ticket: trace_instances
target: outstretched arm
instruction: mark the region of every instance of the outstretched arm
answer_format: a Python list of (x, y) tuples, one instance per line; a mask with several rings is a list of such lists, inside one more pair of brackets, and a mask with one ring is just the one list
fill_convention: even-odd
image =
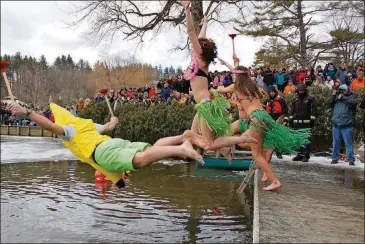
[(233, 93), (234, 91), (234, 84), (231, 84), (230, 86), (223, 88), (218, 88), (216, 91), (216, 92), (221, 93)]
[(218, 58), (221, 64), (224, 65), (233, 73), (233, 72), (235, 68), (234, 67), (223, 60), (219, 58)]
[(205, 15), (202, 20), (202, 27), (200, 32), (198, 38), (206, 38), (207, 24), (207, 18)]
[(115, 127), (118, 123), (118, 119), (117, 117), (113, 117), (109, 120), (111, 121), (107, 123), (104, 125), (104, 132), (111, 132)]
[(28, 109), (21, 106), (15, 103), (11, 104), (10, 109), (15, 116), (26, 115), (27, 115), (29, 119), (33, 121), (39, 126), (42, 128), (51, 132), (58, 135), (65, 135), (63, 127), (56, 124), (51, 121), (45, 117), (36, 113), (32, 111), (28, 111)]
[(182, 1), (182, 4), (185, 9), (186, 21), (187, 31), (191, 44), (193, 50), (198, 56), (202, 54), (202, 50), (195, 32), (195, 28), (194, 28), (190, 11), (190, 1)]

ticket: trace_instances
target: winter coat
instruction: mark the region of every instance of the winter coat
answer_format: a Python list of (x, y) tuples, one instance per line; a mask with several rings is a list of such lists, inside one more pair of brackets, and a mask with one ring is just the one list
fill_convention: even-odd
[(334, 81), (335, 77), (337, 70), (337, 69), (335, 66), (333, 70), (329, 70), (327, 67), (324, 72), (325, 72), (325, 78), (326, 80), (329, 75)]
[(296, 83), (299, 84), (303, 84), (305, 79), (307, 75), (307, 72), (303, 71), (299, 71), (296, 75)]
[(294, 84), (296, 84), (296, 74), (294, 72), (290, 72), (288, 75), (288, 80), (292, 82)]
[(266, 86), (269, 86), (274, 84), (275, 83), (275, 79), (273, 74), (272, 72), (268, 72), (264, 74), (263, 82), (264, 82)]
[(167, 87), (168, 88), (164, 87), (161, 91), (162, 96), (166, 99), (170, 96), (170, 89)]
[(352, 81), (350, 85), (350, 89), (351, 91), (358, 90), (365, 87), (364, 86), (365, 81), (363, 77), (361, 80), (358, 78), (353, 80)]
[(276, 82), (278, 85), (282, 85), (285, 84), (285, 74), (281, 73), (278, 73), (276, 76)]
[(342, 84), (345, 84), (347, 74), (347, 70), (340, 68), (339, 68), (336, 73), (335, 75), (336, 81), (337, 79), (341, 81)]
[(355, 117), (357, 101), (355, 93), (349, 92), (345, 95), (343, 94), (339, 94), (333, 95), (330, 101), (330, 106), (332, 109), (332, 123), (333, 127), (343, 128), (344, 127), (353, 127), (355, 122)]
[(223, 84), (224, 84), (224, 87), (227, 87), (233, 83), (232, 76), (228, 75), (226, 76), (225, 76)]

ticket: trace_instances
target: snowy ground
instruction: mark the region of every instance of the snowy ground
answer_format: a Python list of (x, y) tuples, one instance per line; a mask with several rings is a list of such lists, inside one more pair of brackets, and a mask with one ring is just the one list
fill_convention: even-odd
[(31, 162), (48, 161), (52, 160), (56, 161), (67, 160), (76, 160), (76, 157), (67, 149), (64, 146), (59, 139), (51, 138), (27, 137), (1, 136), (1, 163)]
[(283, 155), (283, 159), (279, 159), (275, 156), (273, 156), (272, 161), (272, 163), (282, 163), (299, 164), (297, 165), (306, 164), (310, 164), (326, 166), (330, 167), (343, 168), (357, 168), (365, 170), (364, 169), (364, 163), (363, 163), (358, 159), (356, 159), (355, 164), (355, 166), (350, 166), (348, 162), (345, 162), (340, 160), (338, 164), (330, 164), (331, 162), (331, 158), (323, 157), (311, 157), (309, 161), (310, 162), (294, 162), (290, 160), (295, 156), (293, 156)]
[[(34, 162), (54, 160), (54, 161), (71, 160), (76, 160), (76, 159), (69, 150), (65, 148), (59, 139), (51, 138), (27, 137), (1, 136), (1, 163), (30, 162)], [(273, 156), (272, 163), (308, 164), (313, 164), (331, 167), (346, 168), (357, 168), (364, 169), (364, 163), (357, 159), (354, 166), (349, 166), (348, 162), (340, 161), (335, 165), (330, 165), (331, 159), (326, 157), (311, 157), (308, 163), (298, 162), (292, 162), (291, 160), (292, 156), (283, 155), (283, 159), (279, 159)], [(171, 165), (187, 163), (185, 160), (173, 160), (167, 159), (159, 162), (167, 165)], [(364, 151), (364, 146), (363, 144), (359, 150)]]

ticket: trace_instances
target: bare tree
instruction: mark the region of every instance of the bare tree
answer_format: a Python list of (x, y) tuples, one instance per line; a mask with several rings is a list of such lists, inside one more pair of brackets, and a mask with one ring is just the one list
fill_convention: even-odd
[(117, 53), (119, 54), (106, 55), (103, 57), (105, 66), (106, 68), (106, 75), (111, 87), (117, 87), (121, 85), (122, 83), (125, 88), (127, 85), (127, 76), (129, 76), (133, 75), (138, 71), (140, 67), (136, 65), (140, 63), (134, 56)]
[[(113, 38), (116, 33), (122, 34), (126, 40), (138, 39), (139, 43), (143, 42), (147, 33), (153, 32), (156, 37), (160, 32), (174, 26), (180, 30), (185, 26), (185, 13), (180, 1), (174, 0), (142, 1), (134, 1), (130, 0), (122, 1), (114, 1), (83, 1), (78, 5), (74, 5), (75, 9), (73, 13), (78, 16), (77, 20), (69, 26), (76, 26), (86, 21), (89, 23), (90, 30), (86, 33), (86, 37), (99, 43), (107, 37)], [(244, 16), (245, 1), (235, 0), (226, 0), (224, 1), (214, 0), (208, 1), (191, 1), (191, 10), (194, 24), (197, 32), (200, 31), (199, 24), (204, 15), (208, 16), (208, 22), (217, 22), (223, 25), (233, 20), (240, 21)], [(175, 49), (185, 49), (188, 45), (188, 40), (184, 46)], [(231, 12), (224, 11), (230, 6)], [(206, 7), (204, 12), (203, 3)]]
[(30, 101), (34, 104), (41, 104), (45, 102), (48, 98), (45, 94), (49, 94), (50, 83), (49, 79), (49, 75), (41, 69), (40, 65), (34, 63), (29, 65), (22, 65), (19, 69), (19, 74), (22, 78), (22, 82), (17, 82), (13, 84), (13, 88), (17, 95), (26, 101)]

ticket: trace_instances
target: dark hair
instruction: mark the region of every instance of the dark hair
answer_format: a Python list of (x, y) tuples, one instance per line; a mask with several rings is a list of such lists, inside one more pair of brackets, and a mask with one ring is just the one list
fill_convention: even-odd
[(249, 73), (249, 69), (243, 66), (239, 66), (234, 69), (236, 70), (243, 71), (246, 73), (236, 73), (236, 79), (234, 85), (235, 90), (247, 96), (251, 96), (257, 99), (261, 99), (264, 97), (263, 96), (259, 90), (256, 85), (252, 80)]
[(213, 59), (217, 58), (217, 49), (216, 45), (212, 39), (203, 38), (199, 38), (198, 40), (202, 50), (201, 58), (209, 65), (211, 63), (215, 64), (216, 63)]

